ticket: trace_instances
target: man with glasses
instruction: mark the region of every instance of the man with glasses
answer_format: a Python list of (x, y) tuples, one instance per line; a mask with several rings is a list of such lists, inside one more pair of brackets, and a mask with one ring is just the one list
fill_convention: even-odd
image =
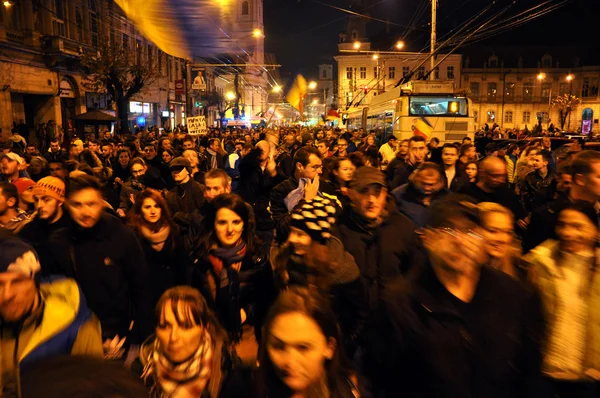
[(453, 195), (432, 204), (429, 222), (423, 236), (426, 253), (426, 263), (406, 279), (399, 279), (386, 287), (382, 306), (378, 315), (379, 324), (372, 326), (374, 345), (366, 367), (378, 391), (373, 395), (383, 397), (396, 397), (398, 385), (402, 386), (403, 394), (407, 396), (440, 397), (535, 397), (540, 378), (541, 348), (544, 326), (540, 303), (531, 290), (523, 288), (517, 280), (487, 265), (481, 233), (478, 209), (471, 199), (463, 195)]
[(342, 157), (348, 157), (349, 153), (348, 152), (348, 140), (342, 137), (340, 137), (337, 142), (337, 148), (338, 148), (334, 156), (339, 158)]
[(294, 155), (293, 162), (295, 170), (294, 175), (274, 187), (270, 195), (270, 207), (272, 215), (276, 225), (276, 238), (278, 243), (282, 243), (286, 241), (289, 234), (289, 223), (291, 214), (295, 208), (299, 208), (307, 201), (311, 200), (317, 196), (327, 197), (336, 201), (335, 190), (326, 181), (320, 180), (320, 176), (323, 170), (322, 158), (318, 150), (313, 147), (301, 147)]
[(424, 162), (428, 151), (423, 137), (419, 136), (414, 136), (409, 139), (408, 152), (407, 158), (405, 163), (402, 163), (396, 166), (392, 180), (392, 189), (407, 183), (409, 177), (412, 173), (420, 164)]

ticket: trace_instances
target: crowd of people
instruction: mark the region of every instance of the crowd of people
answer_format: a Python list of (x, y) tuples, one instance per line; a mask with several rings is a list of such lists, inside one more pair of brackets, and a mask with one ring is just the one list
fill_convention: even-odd
[[(159, 136), (156, 129), (123, 136), (74, 137), (65, 149), (56, 137), (32, 144), (5, 141), (0, 156), (0, 329), (2, 397), (76, 396), (149, 397), (389, 398), (394, 397), (597, 397), (600, 391), (600, 285), (597, 273), (599, 229), (600, 152), (582, 150), (559, 162), (551, 151), (550, 137), (517, 142), (502, 150), (484, 141), (452, 143), (416, 136), (406, 140), (373, 131), (282, 127), (247, 130), (210, 130), (206, 136), (189, 136), (184, 129)], [(258, 343), (249, 358), (239, 358), (238, 349), (250, 340)]]

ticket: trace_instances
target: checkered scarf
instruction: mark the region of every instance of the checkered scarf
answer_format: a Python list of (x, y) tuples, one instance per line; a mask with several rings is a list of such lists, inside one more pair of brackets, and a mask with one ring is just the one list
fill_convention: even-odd
[(155, 340), (153, 349), (149, 355), (147, 363), (144, 368), (142, 379), (146, 382), (151, 376), (154, 380), (150, 393), (150, 397), (155, 398), (200, 397), (207, 386), (211, 373), (213, 354), (213, 343), (210, 334), (205, 330), (199, 347), (195, 354), (188, 360), (179, 364), (174, 364), (166, 357), (158, 339)]

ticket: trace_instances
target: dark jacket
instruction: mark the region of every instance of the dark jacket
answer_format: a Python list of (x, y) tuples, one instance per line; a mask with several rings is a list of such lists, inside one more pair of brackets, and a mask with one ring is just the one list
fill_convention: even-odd
[(190, 178), (188, 182), (177, 186), (169, 191), (165, 196), (169, 208), (174, 217), (181, 212), (189, 214), (194, 212), (194, 210), (199, 210), (205, 203), (204, 193), (205, 187), (198, 183), (191, 178)]
[(43, 156), (49, 163), (52, 162), (59, 162), (57, 161), (63, 162), (67, 160), (68, 156), (66, 152), (65, 153), (62, 149), (57, 152), (48, 151), (43, 154)]
[[(430, 205), (425, 205), (423, 202), (423, 196), (415, 187), (411, 182), (410, 182), (393, 190), (392, 193), (395, 199), (397, 210), (409, 218), (417, 229), (420, 228), (425, 227), (430, 217)], [(450, 193), (447, 189), (443, 188), (432, 196), (431, 201), (432, 202), (444, 197)]]
[(511, 210), (515, 217), (515, 220), (520, 220), (527, 216), (527, 214), (520, 201), (518, 196), (506, 186), (489, 193), (478, 187), (476, 183), (470, 183), (468, 187), (462, 192), (472, 197), (477, 203), (484, 202), (491, 202), (499, 204)]
[(240, 176), (238, 188), (239, 195), (248, 203), (253, 206), (256, 220), (256, 229), (260, 231), (274, 230), (275, 224), (269, 210), (269, 203), (271, 190), (283, 179), (277, 175), (272, 177), (266, 170), (262, 170), (259, 163), (258, 158), (261, 152), (260, 150), (254, 150), (239, 161), (239, 170)]
[(407, 183), (411, 174), (419, 165), (417, 164), (411, 164), (407, 162), (402, 163), (395, 167), (392, 181), (391, 186), (391, 190)]
[[(285, 242), (289, 234), (289, 225), (291, 214), (284, 201), (291, 192), (299, 187), (299, 181), (294, 177), (290, 177), (277, 185), (270, 191), (270, 211), (275, 223), (276, 234), (276, 238), (279, 243)], [(328, 198), (336, 201), (335, 191), (327, 182), (320, 178), (319, 185), (319, 191)], [(294, 209), (301, 207), (306, 202), (302, 198), (296, 205)]]
[[(453, 193), (462, 192), (467, 189), (470, 183), (468, 175), (465, 173), (464, 169), (459, 168), (458, 161), (455, 168), (455, 175), (451, 182), (449, 189)], [(444, 187), (448, 188), (448, 181), (446, 175), (443, 164), (440, 168), (441, 177), (444, 183)]]
[(406, 161), (405, 157), (400, 157), (397, 153), (396, 156), (388, 165), (385, 172), (387, 181), (389, 185), (391, 185), (393, 181), (395, 172), (397, 167), (400, 165), (405, 163)]
[(46, 221), (41, 219), (37, 216), (30, 219), (30, 221), (26, 223), (18, 233), (19, 237), (31, 244), (37, 253), (40, 260), (40, 264), (47, 264), (52, 261), (51, 252), (48, 242), (48, 238), (56, 231), (69, 225), (70, 221), (69, 213), (65, 210), (62, 217), (58, 220), (51, 224)]
[(53, 261), (41, 265), (45, 274), (63, 274), (76, 280), (84, 293), (92, 310), (100, 319), (104, 338), (112, 338), (117, 334), (128, 337), (131, 320), (135, 320), (135, 326), (138, 332), (138, 337), (144, 340), (152, 331), (152, 311), (151, 292), (147, 264), (138, 240), (132, 230), (125, 226), (115, 217), (105, 214), (94, 227), (84, 230), (72, 222), (65, 228), (55, 231), (49, 239), (49, 245)]
[(171, 172), (169, 166), (163, 163), (161, 157), (157, 155), (151, 160), (147, 162), (148, 167), (153, 167), (159, 170), (160, 174), (166, 185), (166, 189), (172, 189), (176, 185)]
[(545, 203), (538, 200), (545, 198), (546, 196), (545, 192), (549, 190), (555, 181), (555, 177), (554, 173), (550, 172), (547, 173), (546, 177), (542, 177), (538, 170), (534, 170), (526, 175), (524, 179), (518, 183), (518, 190), (522, 204), (528, 212), (531, 212), (538, 207)]
[(541, 354), (540, 342), (543, 336), (544, 327), (539, 297), (523, 288), (518, 281), (490, 267), (483, 266), (475, 295), (469, 303), (463, 302), (447, 291), (438, 279), (430, 265), (425, 265), (413, 278), (395, 283), (386, 290), (384, 305), (371, 329), (374, 342), (366, 368), (375, 386), (380, 389), (375, 397), (397, 397), (400, 385), (403, 397), (461, 398), (466, 397), (497, 398), (530, 397), (535, 396), (540, 378)]
[(380, 225), (372, 227), (368, 225), (362, 217), (354, 212), (352, 208), (344, 209), (334, 230), (334, 235), (340, 239), (346, 249), (354, 258), (359, 268), (361, 276), (361, 282), (366, 295), (367, 307), (371, 313), (379, 306), (380, 290), (383, 283), (406, 273), (418, 259), (416, 248), (418, 244), (414, 225), (408, 218), (397, 211), (392, 199), (388, 204), (388, 215)]

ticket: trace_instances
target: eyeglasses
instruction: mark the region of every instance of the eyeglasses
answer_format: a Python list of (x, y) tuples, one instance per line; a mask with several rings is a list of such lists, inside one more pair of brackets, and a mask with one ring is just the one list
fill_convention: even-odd
[(320, 165), (312, 165), (310, 166), (313, 170), (317, 171), (315, 170), (321, 170), (323, 169), (323, 165), (322, 164)]

